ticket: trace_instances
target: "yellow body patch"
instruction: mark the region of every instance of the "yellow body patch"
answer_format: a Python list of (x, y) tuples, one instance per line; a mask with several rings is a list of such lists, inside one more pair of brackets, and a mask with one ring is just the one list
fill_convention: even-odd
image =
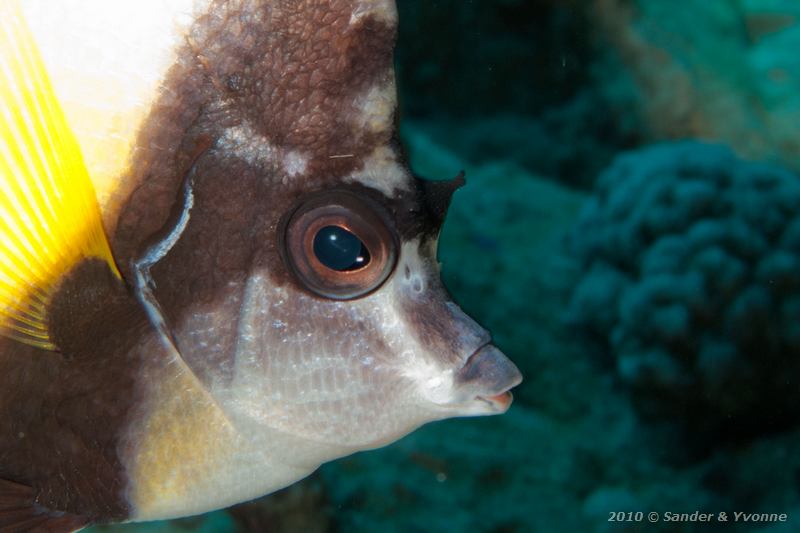
[[(250, 431), (242, 432), (209, 392), (177, 355), (162, 367), (148, 370), (159, 379), (149, 380), (146, 399), (125, 438), (130, 444), (123, 459), (128, 477), (128, 500), (131, 506), (131, 521), (161, 520), (202, 513), (256, 498), (284, 487), (308, 475), (319, 466), (321, 460), (317, 455), (320, 444), (269, 428), (257, 436)], [(336, 456), (344, 455), (353, 450), (341, 451), (337, 450)]]
[(119, 276), (103, 229), (97, 200), (77, 142), (59, 105), (36, 47), (15, 3), (4, 0), (0, 5), (0, 334), (45, 349), (55, 349), (47, 330), (47, 305), (62, 276), (85, 258), (101, 258)]
[(159, 519), (203, 512), (210, 498), (225, 498), (217, 493), (217, 485), (220, 472), (225, 470), (228, 458), (239, 446), (239, 437), (229, 422), (193, 374), (178, 363), (172, 363), (162, 370), (162, 376), (170, 376), (161, 384), (154, 384), (148, 394), (150, 407), (139, 424), (134, 425), (133, 440), (137, 443), (136, 452), (129, 469), (131, 487), (128, 499), (134, 508), (134, 519)]

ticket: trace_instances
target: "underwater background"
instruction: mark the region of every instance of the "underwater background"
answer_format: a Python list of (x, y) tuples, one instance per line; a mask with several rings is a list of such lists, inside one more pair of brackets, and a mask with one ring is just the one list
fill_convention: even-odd
[[(497, 345), (522, 369), (525, 379), (508, 414), (497, 417), (452, 420), (427, 425), (394, 445), (327, 464), (309, 479), (261, 500), (204, 516), (168, 522), (91, 528), (89, 532), (246, 531), (294, 532), (373, 531), (587, 532), (800, 531), (800, 230), (800, 2), (794, 0), (399, 0), (401, 22), (398, 55), (402, 134), (414, 172), (427, 178), (446, 179), (465, 169), (468, 185), (457, 192), (439, 245), (445, 283), (465, 310), (493, 333)], [(668, 522), (668, 513), (712, 513), (711, 522)], [(785, 513), (783, 520), (744, 520), (733, 513)], [(618, 512), (632, 513), (627, 521), (610, 521)]]

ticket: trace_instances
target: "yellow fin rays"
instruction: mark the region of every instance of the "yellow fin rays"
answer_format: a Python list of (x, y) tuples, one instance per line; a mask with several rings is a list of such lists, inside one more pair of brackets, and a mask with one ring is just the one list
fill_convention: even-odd
[(42, 59), (15, 3), (5, 0), (0, 3), (0, 334), (45, 349), (56, 349), (48, 333), (47, 310), (49, 300), (63, 275), (85, 258), (98, 258), (107, 262), (114, 273), (119, 276), (103, 229), (97, 200), (76, 139), (70, 130), (48, 78)]

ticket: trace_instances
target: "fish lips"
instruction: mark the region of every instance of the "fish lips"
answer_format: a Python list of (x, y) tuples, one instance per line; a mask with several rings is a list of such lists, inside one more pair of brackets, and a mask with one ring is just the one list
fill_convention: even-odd
[(523, 379), (518, 367), (495, 346), (491, 344), (486, 344), (474, 352), (457, 372), (454, 377), (454, 388), (457, 398), (451, 406), (463, 412), (465, 416), (500, 414), (508, 410), (513, 400), (513, 396), (510, 389), (520, 384)]

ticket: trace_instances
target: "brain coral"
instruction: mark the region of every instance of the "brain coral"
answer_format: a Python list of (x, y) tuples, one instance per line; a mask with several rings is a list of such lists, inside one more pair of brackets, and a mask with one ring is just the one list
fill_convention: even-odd
[(599, 341), (613, 363), (620, 380), (632, 389), (637, 405), (648, 415), (670, 415), (688, 423), (690, 428), (738, 437), (800, 421), (800, 178), (784, 168), (739, 160), (726, 148), (694, 142), (683, 142), (656, 146), (622, 155), (599, 178), (595, 196), (590, 200), (568, 240), (568, 248), (580, 262), (582, 275), (571, 295), (569, 318), (588, 336)]

